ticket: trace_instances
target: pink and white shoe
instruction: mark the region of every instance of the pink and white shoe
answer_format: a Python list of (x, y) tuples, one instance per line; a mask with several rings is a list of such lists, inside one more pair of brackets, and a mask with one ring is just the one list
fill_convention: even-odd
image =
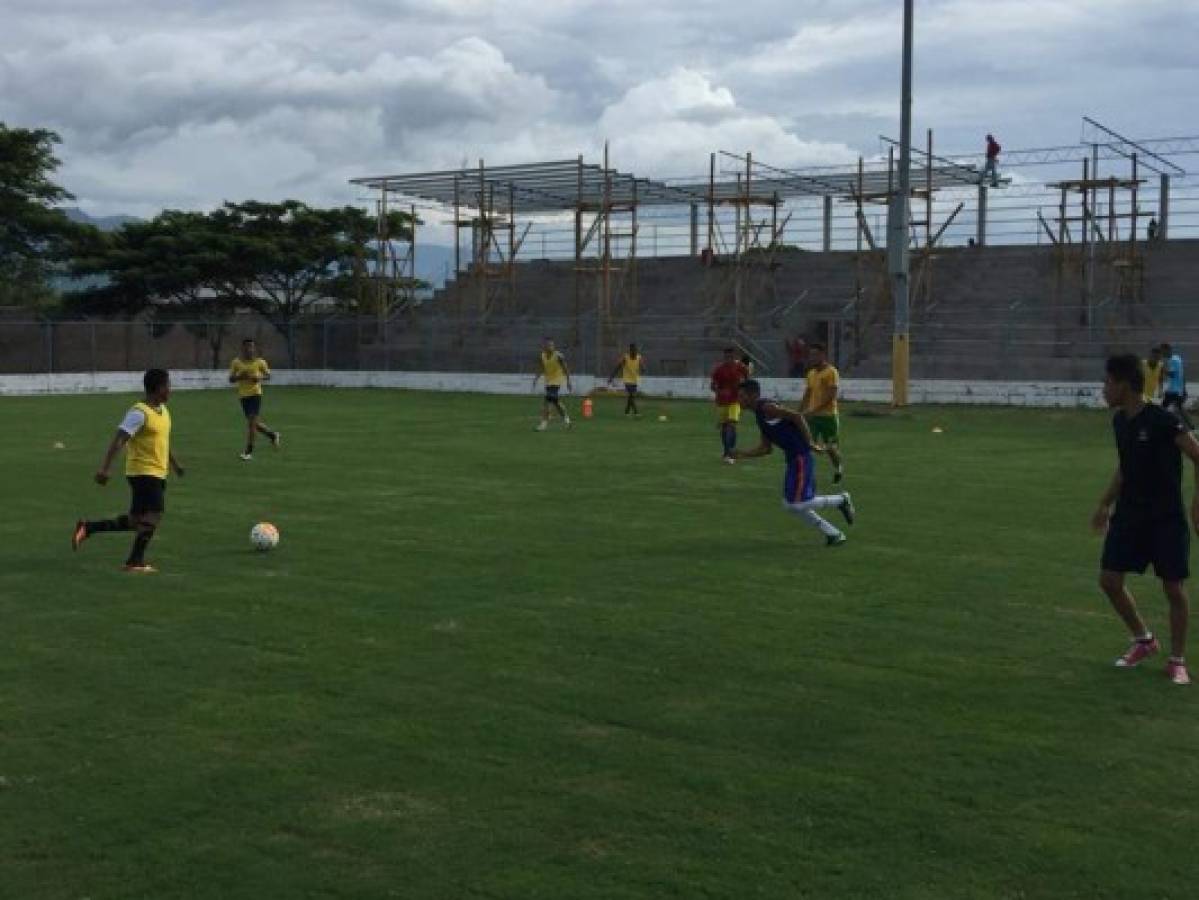
[(1152, 637), (1146, 640), (1134, 640), (1127, 651), (1115, 661), (1114, 665), (1119, 668), (1132, 668), (1136, 667), (1147, 658), (1159, 652), (1160, 646), (1156, 638)]
[(1171, 659), (1167, 664), (1166, 669), (1166, 674), (1173, 684), (1178, 685), (1189, 685), (1191, 680), (1185, 663)]

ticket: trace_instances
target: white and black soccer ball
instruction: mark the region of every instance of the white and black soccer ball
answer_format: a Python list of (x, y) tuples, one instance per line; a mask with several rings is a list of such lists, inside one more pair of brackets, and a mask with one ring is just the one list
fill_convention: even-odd
[(271, 523), (261, 522), (253, 527), (250, 533), (250, 541), (253, 548), (259, 551), (268, 551), (273, 549), (279, 544), (280, 536), (278, 528)]

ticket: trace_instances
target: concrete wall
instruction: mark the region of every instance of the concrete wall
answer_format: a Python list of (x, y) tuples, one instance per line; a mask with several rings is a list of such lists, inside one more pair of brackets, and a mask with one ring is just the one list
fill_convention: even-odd
[[(1103, 406), (1098, 383), (917, 380), (909, 387), (913, 404), (951, 404), (1075, 408)], [(272, 380), (272, 386), (309, 386), (352, 389), (371, 388), (516, 395), (533, 395), (531, 377), (507, 374), (387, 372), (341, 372), (317, 370), (277, 370)], [(141, 372), (110, 372), (31, 375), (0, 375), (0, 396), (118, 393), (135, 393), (140, 390)], [(684, 399), (710, 399), (706, 378), (649, 378), (643, 380), (643, 389), (648, 395)], [(171, 373), (175, 390), (229, 390), (226, 373), (207, 370), (176, 370)], [(890, 381), (879, 379), (845, 379), (842, 394), (847, 401), (890, 403)], [(802, 380), (765, 378), (760, 380), (767, 395), (795, 401), (803, 393)], [(590, 392), (598, 385), (595, 377), (580, 374), (573, 379), (576, 395)], [(1190, 391), (1199, 393), (1199, 385), (1191, 385)]]

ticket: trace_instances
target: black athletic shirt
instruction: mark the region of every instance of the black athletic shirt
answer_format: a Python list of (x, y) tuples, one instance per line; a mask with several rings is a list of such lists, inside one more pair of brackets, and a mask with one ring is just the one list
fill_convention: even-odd
[(1137, 415), (1128, 419), (1122, 411), (1117, 411), (1113, 419), (1113, 427), (1118, 451), (1122, 482), (1117, 504), (1117, 514), (1155, 517), (1182, 512), (1182, 455), (1176, 443), (1177, 438), (1188, 430), (1174, 414), (1159, 406), (1148, 402)]

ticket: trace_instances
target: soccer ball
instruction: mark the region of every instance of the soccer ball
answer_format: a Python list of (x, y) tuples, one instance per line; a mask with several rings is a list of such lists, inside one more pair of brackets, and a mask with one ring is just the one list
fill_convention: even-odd
[(250, 541), (255, 550), (266, 551), (273, 549), (278, 545), (280, 537), (279, 530), (272, 524), (264, 522), (255, 525), (250, 532)]

